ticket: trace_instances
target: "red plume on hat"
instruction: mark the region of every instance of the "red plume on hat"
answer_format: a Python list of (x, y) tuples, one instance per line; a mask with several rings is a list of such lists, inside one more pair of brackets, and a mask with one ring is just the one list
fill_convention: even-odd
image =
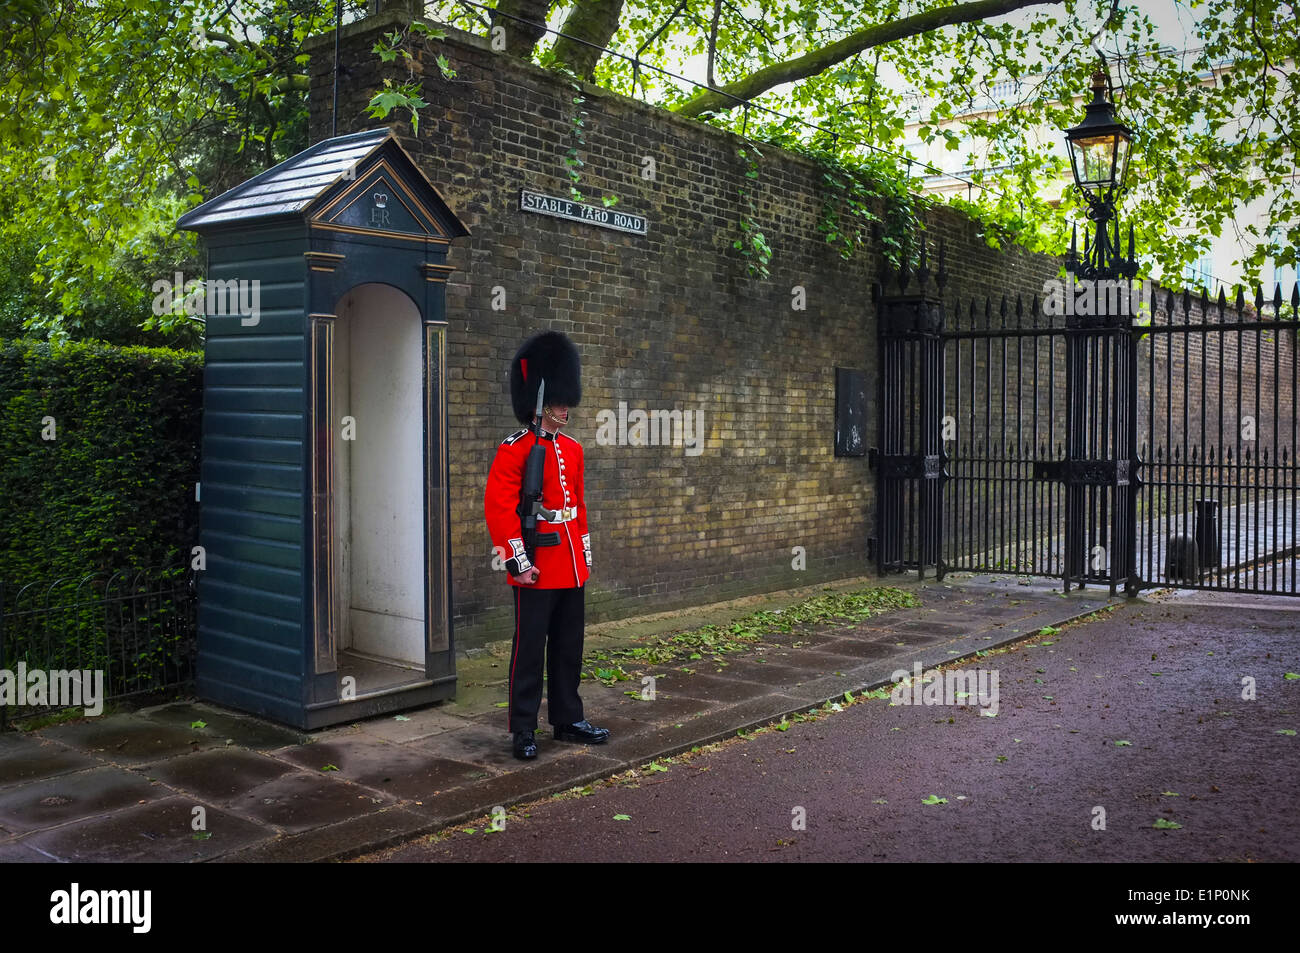
[(531, 337), (520, 347), (511, 364), (510, 379), (512, 406), (517, 420), (524, 425), (531, 425), (536, 405), (538, 388), (543, 378), (545, 382), (544, 400), (547, 404), (577, 406), (581, 397), (581, 371), (579, 354), (573, 342), (561, 332), (545, 331)]

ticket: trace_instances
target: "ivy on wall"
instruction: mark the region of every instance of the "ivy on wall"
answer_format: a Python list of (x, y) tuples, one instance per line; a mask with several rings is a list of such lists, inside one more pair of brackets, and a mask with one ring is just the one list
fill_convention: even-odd
[(759, 177), (757, 160), (761, 158), (761, 153), (751, 141), (746, 146), (737, 150), (737, 154), (744, 164), (743, 181), (737, 190), (740, 206), (739, 235), (732, 245), (746, 261), (747, 273), (751, 276), (765, 279), (770, 277), (769, 263), (772, 255), (772, 250), (764, 235), (759, 229), (757, 218), (757, 205), (754, 194)]
[(817, 226), (825, 241), (835, 246), (844, 260), (852, 259), (873, 240), (879, 241), (881, 255), (891, 268), (898, 268), (907, 249), (916, 247), (916, 237), (925, 230), (920, 215), (930, 203), (910, 189), (910, 176), (896, 167), (892, 156), (871, 155), (848, 159), (826, 143), (793, 140), (781, 143), (782, 147), (817, 162), (822, 171), (823, 202)]
[[(880, 254), (892, 269), (899, 268), (905, 256), (913, 258), (917, 250), (917, 236), (925, 231), (921, 216), (930, 203), (909, 188), (909, 177), (882, 160), (862, 159), (851, 162), (826, 146), (778, 136), (770, 143), (816, 162), (821, 170), (820, 182), (823, 197), (816, 228), (828, 244), (834, 245), (843, 260), (852, 259), (877, 242)], [(736, 153), (743, 163), (743, 180), (737, 191), (739, 211), (738, 234), (732, 246), (740, 252), (750, 277), (769, 278), (772, 250), (759, 226), (755, 195), (760, 175), (758, 160), (763, 157), (755, 144), (748, 140)]]

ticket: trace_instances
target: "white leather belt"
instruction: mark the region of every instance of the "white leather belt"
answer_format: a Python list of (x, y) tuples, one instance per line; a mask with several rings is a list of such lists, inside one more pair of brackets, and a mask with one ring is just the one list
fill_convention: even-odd
[(566, 507), (559, 510), (544, 510), (538, 515), (546, 522), (552, 524), (558, 524), (577, 519), (577, 512), (576, 507)]

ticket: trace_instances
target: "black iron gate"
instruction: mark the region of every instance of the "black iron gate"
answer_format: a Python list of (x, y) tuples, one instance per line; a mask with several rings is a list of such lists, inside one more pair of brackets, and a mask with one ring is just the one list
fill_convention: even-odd
[(1279, 287), (1268, 300), (1258, 291), (1253, 305), (1153, 291), (1148, 283), (1064, 280), (1040, 297), (945, 303), (943, 257), (933, 281), (924, 262), (875, 294), (879, 333), (879, 444), (871, 453), (877, 476), (876, 562), (879, 571), (1011, 573), (1060, 577), (1066, 586), (1103, 585), (1112, 591), (1171, 586), (1300, 595), (1300, 470), (1297, 466), (1297, 310), (1300, 286), (1285, 300)]

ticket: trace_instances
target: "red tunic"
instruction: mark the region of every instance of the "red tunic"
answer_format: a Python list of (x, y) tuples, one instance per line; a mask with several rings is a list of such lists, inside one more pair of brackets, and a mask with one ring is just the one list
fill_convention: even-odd
[(590, 573), (591, 558), (584, 490), (583, 448), (577, 441), (562, 432), (552, 435), (544, 431), (541, 440), (547, 451), (543, 480), (542, 507), (555, 511), (570, 510), (570, 519), (550, 523), (540, 518), (537, 523), (538, 534), (557, 532), (561, 541), (558, 546), (537, 546), (531, 562), (524, 550), (518, 506), (527, 458), (535, 440), (530, 430), (524, 429), (510, 435), (499, 446), (488, 476), (484, 501), (486, 519), (494, 550), (504, 563), (510, 585), (520, 586), (512, 577), (528, 571), (534, 564), (540, 573), (538, 580), (527, 588), (573, 588), (584, 584)]

